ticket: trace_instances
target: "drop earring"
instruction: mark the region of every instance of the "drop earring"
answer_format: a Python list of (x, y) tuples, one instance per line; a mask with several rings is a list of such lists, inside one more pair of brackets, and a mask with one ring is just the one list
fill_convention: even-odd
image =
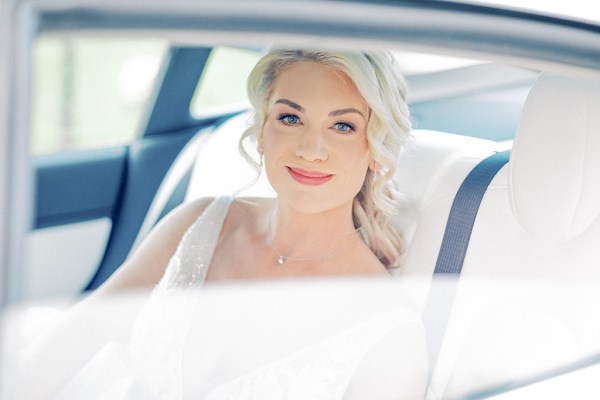
[(263, 154), (261, 153), (260, 152), (259, 165), (262, 169), (264, 163), (263, 162)]

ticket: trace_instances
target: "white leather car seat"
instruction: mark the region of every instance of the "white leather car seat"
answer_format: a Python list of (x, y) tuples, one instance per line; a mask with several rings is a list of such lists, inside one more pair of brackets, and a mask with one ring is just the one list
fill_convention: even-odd
[(490, 185), (480, 206), (454, 299), (454, 304), (437, 362), (434, 368), (429, 398), (454, 398), (477, 386), (481, 388), (545, 372), (600, 352), (600, 301), (600, 135), (600, 83), (582, 82), (554, 76), (542, 76), (535, 84), (526, 102), (508, 165), (501, 169)]
[[(180, 185), (184, 184), (184, 192), (178, 202), (184, 202), (203, 197), (214, 197), (222, 195), (231, 195), (241, 190), (240, 196), (257, 197), (267, 197), (275, 195), (263, 173), (257, 180), (257, 174), (238, 151), (238, 141), (243, 131), (248, 127), (251, 112), (244, 112), (229, 119), (216, 128), (209, 130), (201, 130), (184, 148), (176, 159), (163, 180), (136, 238), (132, 251), (144, 238), (166, 212), (171, 211), (169, 201)], [(246, 146), (248, 152), (258, 163), (258, 155), (255, 142), (248, 140)]]
[(401, 260), (401, 267), (392, 272), (408, 283), (405, 288), (415, 306), (421, 311), (425, 307), (430, 283), (453, 201), (460, 186), (471, 170), (484, 159), (496, 152), (506, 150), (511, 144), (429, 130), (413, 130), (414, 140), (408, 144), (400, 159), (395, 179), (400, 193), (401, 210), (393, 221), (402, 233), (406, 244)]
[[(249, 126), (252, 112), (246, 112), (229, 119), (207, 137), (205, 143), (197, 155), (191, 179), (186, 196), (186, 200), (207, 197), (213, 197), (223, 195), (231, 195), (239, 192), (239, 196), (250, 197), (274, 197), (275, 195), (263, 172), (259, 177), (256, 172), (241, 155), (238, 149), (238, 143), (242, 134)], [(256, 140), (248, 139), (244, 142), (247, 153), (258, 163), (259, 159)]]

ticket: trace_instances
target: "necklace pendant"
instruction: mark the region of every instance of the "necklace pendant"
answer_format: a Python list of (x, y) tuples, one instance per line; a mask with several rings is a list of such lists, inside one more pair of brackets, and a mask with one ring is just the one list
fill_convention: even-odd
[(278, 259), (277, 258), (277, 262), (279, 265), (283, 265), (285, 262), (285, 257), (281, 255), (280, 255)]

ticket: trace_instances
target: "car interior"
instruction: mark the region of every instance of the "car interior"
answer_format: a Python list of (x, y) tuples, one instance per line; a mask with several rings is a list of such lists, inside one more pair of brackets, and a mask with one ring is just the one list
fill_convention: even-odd
[[(392, 272), (422, 315), (430, 341), (429, 398), (456, 398), (482, 390), (469, 398), (485, 398), (491, 386), (496, 394), (526, 378), (563, 373), (565, 364), (573, 369), (585, 367), (580, 361), (600, 355), (600, 319), (591, 305), (598, 301), (600, 242), (600, 174), (600, 83), (501, 63), (470, 60), (469, 64), (443, 70), (406, 74), (414, 129), (400, 159), (396, 180), (401, 208), (393, 220), (406, 242), (401, 268)], [(190, 104), (214, 48), (173, 42), (169, 48), (137, 138), (129, 145), (32, 157), (36, 191), (32, 229), (27, 239), (29, 257), (22, 296), (28, 300), (75, 296), (96, 290), (120, 265), (158, 221), (177, 206), (192, 199), (229, 195), (271, 197), (275, 195), (264, 176), (257, 176), (237, 152), (238, 138), (252, 116), (246, 103), (197, 118), (190, 115)], [(449, 271), (438, 267), (449, 257), (459, 260), (456, 268)], [(454, 221), (462, 208), (469, 209), (470, 222)], [(446, 237), (458, 232), (465, 238), (460, 244)], [(257, 157), (255, 143), (245, 143), (250, 154)]]
[[(466, 387), (473, 387), (473, 376), (477, 376), (481, 388), (538, 372), (542, 362), (548, 370), (599, 351), (595, 338), (600, 329), (597, 318), (587, 313), (573, 314), (570, 307), (561, 307), (569, 293), (556, 293), (557, 284), (569, 280), (595, 282), (600, 277), (594, 262), (600, 254), (594, 244), (600, 237), (598, 222), (600, 182), (594, 172), (600, 167), (596, 149), (600, 144), (594, 133), (600, 126), (598, 115), (590, 111), (600, 106), (600, 87), (565, 78), (542, 74), (536, 80), (525, 101), (513, 142), (461, 135), (429, 129), (414, 129), (412, 140), (400, 160), (396, 181), (404, 205), (394, 221), (408, 242), (401, 269), (394, 273), (401, 278), (425, 278), (422, 285), (406, 286), (415, 305), (423, 311), (434, 292), (429, 286), (449, 219), (449, 214), (460, 186), (478, 164), (493, 154), (510, 150), (510, 159), (485, 187), (460, 274), (460, 280), (450, 296), (443, 297), (453, 308), (432, 311), (438, 318), (441, 311), (450, 313), (435, 356), (430, 391), (436, 396), (460, 396)], [(239, 191), (241, 196), (274, 196), (264, 177), (248, 187), (255, 178), (254, 172), (237, 154), (237, 141), (252, 115), (248, 112), (240, 112), (209, 128), (198, 130), (178, 154), (159, 186), (135, 239), (137, 244), (159, 219), (178, 204), (191, 199), (231, 194)], [(518, 369), (501, 370), (506, 363), (490, 364), (488, 359), (500, 356), (506, 358), (527, 353)], [(509, 329), (518, 325), (521, 337), (507, 349), (497, 334), (479, 334), (504, 328), (507, 335), (517, 335)], [(510, 293), (484, 283), (490, 279), (522, 282), (511, 287)], [(594, 294), (581, 290), (579, 301), (585, 304)], [(556, 349), (549, 356), (548, 348)]]
[[(511, 159), (480, 188), (482, 195), (462, 265), (459, 282), (441, 299), (447, 306), (433, 310), (434, 315), (448, 313), (445, 326), (439, 327), (437, 350), (432, 350), (430, 391), (435, 397), (460, 396), (466, 387), (473, 389), (474, 375), (482, 388), (539, 371), (542, 359), (546, 370), (597, 352), (598, 317), (561, 308), (565, 293), (555, 293), (553, 285), (564, 281), (597, 282), (600, 277), (596, 264), (600, 234), (600, 179), (596, 173), (600, 167), (599, 114), (591, 111), (600, 107), (600, 86), (574, 80), (501, 65), (483, 63), (434, 74), (407, 76), (408, 84), (416, 92), (411, 104), (415, 128), (400, 160), (396, 181), (402, 206), (394, 221), (407, 243), (401, 268), (393, 273), (401, 279), (419, 278), (421, 283), (406, 286), (416, 307), (425, 312), (435, 292), (430, 286), (451, 212), (458, 190), (474, 168), (489, 156), (509, 150)], [(275, 195), (263, 176), (255, 183), (255, 173), (237, 153), (237, 141), (252, 115), (245, 107), (198, 122), (189, 118), (188, 104), (194, 92), (185, 83), (198, 80), (210, 48), (172, 48), (142, 140), (130, 148), (97, 151), (92, 158), (37, 157), (36, 166), (38, 183), (36, 228), (54, 226), (57, 221), (90, 220), (110, 216), (113, 221), (103, 228), (107, 247), (83, 250), (101, 260), (99, 268), (93, 259), (88, 270), (82, 268), (61, 291), (92, 290), (101, 284), (166, 213), (189, 199), (238, 193), (242, 196), (271, 196)], [(504, 328), (509, 336), (518, 324), (521, 334), (516, 347), (504, 348), (498, 334), (482, 335), (477, 333)], [(489, 358), (514, 356), (522, 352), (529, 354), (518, 368), (498, 370)], [(508, 293), (475, 281), (488, 280), (520, 281)], [(479, 113), (468, 116), (472, 125), (465, 126), (464, 108), (476, 102)], [(442, 82), (454, 82), (443, 86), (444, 93), (434, 90)], [(60, 179), (62, 192), (56, 193), (56, 179)], [(79, 201), (87, 195), (94, 198), (92, 203)], [(255, 145), (249, 142), (247, 149), (255, 154)], [(581, 303), (590, 300), (582, 290)], [(549, 347), (562, 350), (546, 355)], [(32, 273), (40, 279), (48, 274)], [(84, 183), (101, 182), (92, 187)], [(106, 180), (121, 175), (121, 180)]]

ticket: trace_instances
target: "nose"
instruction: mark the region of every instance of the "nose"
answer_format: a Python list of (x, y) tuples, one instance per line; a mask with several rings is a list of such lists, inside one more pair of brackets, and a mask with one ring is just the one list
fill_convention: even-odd
[(308, 161), (325, 161), (328, 157), (328, 152), (326, 148), (326, 144), (322, 133), (319, 129), (313, 128), (304, 131), (299, 139), (296, 151), (296, 155), (303, 158)]

